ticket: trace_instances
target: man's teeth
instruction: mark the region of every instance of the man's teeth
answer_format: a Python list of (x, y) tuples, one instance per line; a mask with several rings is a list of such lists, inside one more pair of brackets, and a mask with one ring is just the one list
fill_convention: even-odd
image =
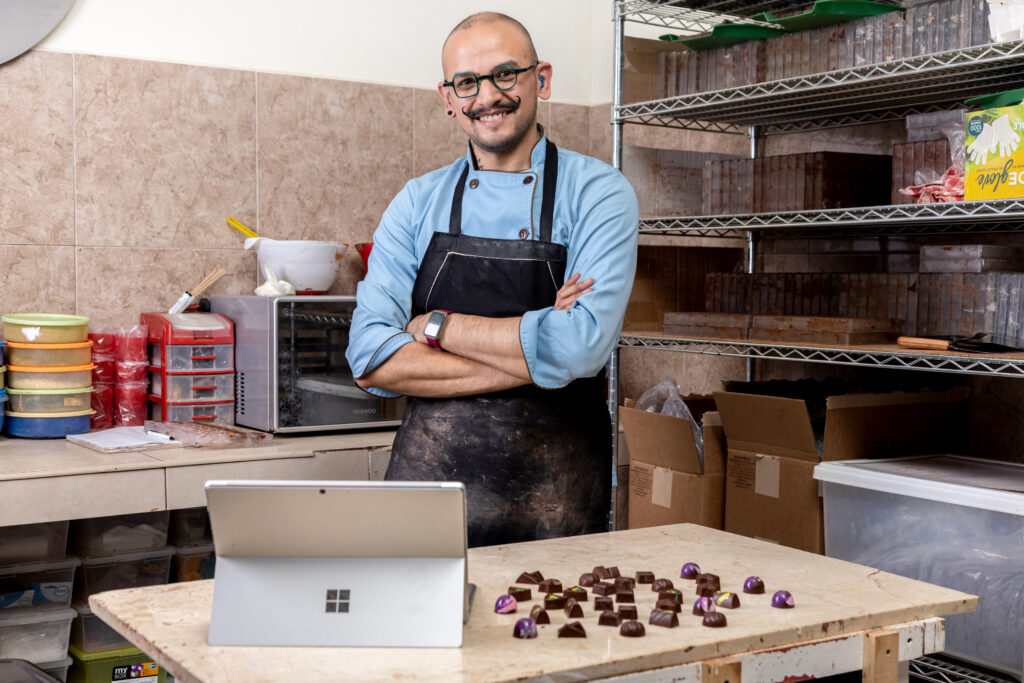
[(490, 114), (478, 117), (480, 121), (490, 121), (497, 120), (505, 116), (505, 112), (497, 112), (499, 113)]

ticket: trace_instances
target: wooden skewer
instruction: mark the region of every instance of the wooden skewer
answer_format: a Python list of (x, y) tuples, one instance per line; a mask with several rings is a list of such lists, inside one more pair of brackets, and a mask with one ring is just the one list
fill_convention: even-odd
[(214, 284), (226, 271), (222, 268), (217, 268), (209, 274), (194, 288), (190, 290), (190, 294), (194, 297), (198, 297), (201, 293)]

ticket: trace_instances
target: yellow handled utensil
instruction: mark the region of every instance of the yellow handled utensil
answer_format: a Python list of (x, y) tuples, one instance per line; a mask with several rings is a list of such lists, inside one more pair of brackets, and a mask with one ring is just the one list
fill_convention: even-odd
[(227, 217), (227, 223), (241, 232), (251, 238), (257, 238), (259, 235), (236, 219), (232, 217)]

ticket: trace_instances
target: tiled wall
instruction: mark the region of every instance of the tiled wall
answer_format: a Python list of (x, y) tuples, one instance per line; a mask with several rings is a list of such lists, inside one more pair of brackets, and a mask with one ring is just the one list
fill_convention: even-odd
[[(407, 180), (455, 160), (465, 152), (465, 135), (438, 107), (436, 91), (86, 55), (33, 51), (0, 67), (0, 312), (39, 311), (83, 314), (100, 323), (126, 324), (136, 320), (140, 311), (167, 309), (182, 291), (217, 266), (228, 270), (212, 292), (249, 293), (256, 284), (255, 255), (241, 249), (243, 237), (224, 222), (232, 215), (264, 236), (279, 239), (320, 239), (354, 243), (369, 240), (385, 208)], [(592, 107), (544, 102), (538, 116), (557, 145), (610, 160), (611, 138), (607, 105)], [(357, 253), (348, 252), (332, 293), (353, 293), (362, 272)]]

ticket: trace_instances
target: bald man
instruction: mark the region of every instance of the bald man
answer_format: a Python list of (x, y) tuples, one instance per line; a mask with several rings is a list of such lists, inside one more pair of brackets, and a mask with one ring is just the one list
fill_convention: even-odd
[(490, 12), (471, 15), (456, 26), (442, 48), (443, 79), (437, 86), (443, 111), (469, 136), (466, 156), (409, 182), (388, 207), (375, 233), (368, 274), (359, 285), (347, 357), (359, 387), (380, 397), (408, 396), (407, 408), (386, 475), (386, 480), (461, 481), (466, 485), (469, 545), (478, 546), (607, 531), (611, 476), (611, 437), (604, 368), (620, 332), (636, 264), (638, 208), (634, 191), (619, 171), (600, 161), (553, 145), (537, 121), (538, 101), (550, 99), (553, 65), (539, 60), (528, 30), (509, 16)]

